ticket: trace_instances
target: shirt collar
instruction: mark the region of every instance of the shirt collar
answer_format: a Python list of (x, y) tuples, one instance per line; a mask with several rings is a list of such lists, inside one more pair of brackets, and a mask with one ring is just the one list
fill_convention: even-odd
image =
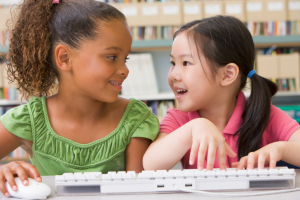
[(242, 125), (243, 121), (242, 116), (244, 109), (246, 101), (245, 95), (244, 95), (243, 91), (240, 91), (237, 97), (237, 100), (236, 105), (232, 114), (232, 115), (229, 120), (225, 128), (222, 132), (225, 134), (235, 134), (235, 133)]

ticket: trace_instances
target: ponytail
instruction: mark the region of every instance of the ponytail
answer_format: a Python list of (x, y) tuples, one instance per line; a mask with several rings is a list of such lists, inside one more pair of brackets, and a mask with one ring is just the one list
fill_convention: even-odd
[(53, 12), (55, 4), (52, 4), (52, 0), (24, 0), (24, 4), (19, 5), (15, 10), (13, 6), (13, 10), (11, 23), (12, 27), (12, 34), (9, 47), (9, 52), (7, 56), (7, 72), (9, 81), (17, 84), (17, 88), (27, 100), (30, 96), (37, 96), (46, 95), (47, 97), (48, 92), (55, 82), (56, 76), (49, 62), (49, 50), (51, 46), (50, 36), (52, 31), (49, 28), (49, 22)]
[(32, 96), (48, 96), (51, 92), (51, 88), (57, 84), (56, 79), (60, 80), (54, 57), (54, 53), (55, 47), (59, 44), (64, 44), (72, 48), (78, 49), (82, 41), (95, 39), (101, 32), (101, 28), (102, 22), (108, 22), (114, 20), (120, 20), (126, 23), (125, 17), (122, 13), (112, 6), (108, 4), (93, 0), (62, 0), (53, 4), (53, 0), (24, 0), (23, 4), (19, 5), (12, 15), (14, 18), (9, 21), (12, 26), (12, 34), (9, 52), (7, 58), (7, 63), (8, 79), (15, 84), (22, 95), (27, 99)]
[(266, 128), (268, 124), (270, 116), (271, 108), (271, 99), (273, 95), (275, 95), (278, 90), (277, 85), (273, 82), (267, 79), (256, 74), (251, 77), (251, 93), (249, 97), (246, 102), (242, 117), (243, 119), (243, 124), (235, 134), (235, 136), (239, 134), (238, 140), (237, 145), (238, 143), (238, 157), (239, 159), (251, 152), (258, 150), (260, 147), (262, 135)]

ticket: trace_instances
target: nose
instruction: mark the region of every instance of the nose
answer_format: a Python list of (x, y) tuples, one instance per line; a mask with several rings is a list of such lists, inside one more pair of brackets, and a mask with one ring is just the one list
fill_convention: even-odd
[(179, 67), (177, 66), (173, 66), (170, 68), (169, 75), (170, 80), (175, 81), (179, 81), (181, 80), (180, 71)]
[(118, 70), (118, 74), (119, 74), (124, 77), (124, 79), (128, 76), (129, 72), (129, 70), (126, 64), (123, 64), (123, 66), (122, 64)]

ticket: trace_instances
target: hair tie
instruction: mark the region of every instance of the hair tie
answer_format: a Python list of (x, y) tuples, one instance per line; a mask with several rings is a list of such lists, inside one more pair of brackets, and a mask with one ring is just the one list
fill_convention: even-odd
[(60, 0), (53, 0), (52, 3), (53, 4), (59, 4), (60, 2)]
[(250, 78), (257, 72), (255, 70), (251, 70), (248, 74), (247, 77)]

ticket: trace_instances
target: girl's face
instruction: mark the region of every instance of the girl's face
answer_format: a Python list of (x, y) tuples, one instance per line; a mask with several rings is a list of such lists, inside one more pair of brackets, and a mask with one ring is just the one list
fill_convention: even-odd
[(126, 59), (131, 49), (132, 39), (131, 35), (127, 26), (123, 21), (113, 21), (108, 23), (104, 23), (99, 30), (99, 33), (96, 39), (92, 41), (83, 41), (78, 51), (77, 49), (72, 59), (72, 81), (76, 90), (84, 96), (90, 97), (96, 100), (104, 102), (113, 102), (117, 99), (118, 95), (122, 88), (122, 83), (128, 75), (129, 71), (126, 65)]
[(174, 93), (178, 102), (178, 109), (183, 112), (189, 112), (202, 109), (206, 109), (213, 105), (213, 103), (217, 97), (217, 94), (219, 90), (217, 76), (214, 80), (210, 67), (201, 51), (200, 53), (200, 59), (195, 45), (188, 39), (185, 32), (183, 32), (176, 37), (173, 42), (170, 58), (171, 64), (172, 65), (169, 71), (168, 77), (168, 81), (170, 86)]

